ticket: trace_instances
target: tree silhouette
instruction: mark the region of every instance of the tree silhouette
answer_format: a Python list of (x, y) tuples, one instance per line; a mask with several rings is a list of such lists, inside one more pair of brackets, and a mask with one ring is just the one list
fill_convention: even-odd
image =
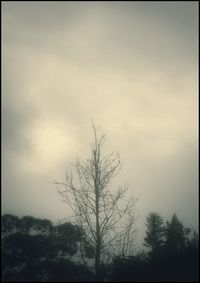
[(17, 216), (10, 214), (4, 214), (1, 218), (2, 224), (1, 229), (2, 233), (2, 237), (3, 237), (11, 233), (16, 231), (16, 229), (18, 229), (19, 222), (19, 218)]
[[(2, 216), (2, 268), (1, 272), (3, 281), (25, 282), (30, 281), (38, 282), (45, 281), (71, 281), (69, 280), (79, 281), (79, 277), (84, 281), (90, 280), (92, 276), (92, 272), (86, 267), (71, 261), (72, 257), (77, 253), (78, 248), (78, 244), (82, 242), (83, 246), (87, 244), (87, 250), (91, 249), (91, 245), (89, 243), (85, 243), (84, 233), (79, 226), (68, 223), (53, 225), (51, 221), (46, 219), (40, 219), (29, 216), (22, 217), (21, 219), (13, 215), (8, 214)], [(56, 273), (59, 269), (60, 271), (56, 279)]]
[(30, 216), (23, 216), (19, 222), (18, 227), (19, 231), (25, 233), (42, 233), (47, 235), (51, 234), (53, 227), (53, 226), (50, 220), (46, 219), (41, 219)]
[(146, 228), (147, 226), (146, 236), (144, 239), (144, 245), (147, 247), (151, 248), (151, 255), (155, 255), (163, 245), (164, 241), (164, 237), (165, 229), (163, 224), (163, 220), (161, 216), (157, 213), (155, 212), (151, 212), (146, 218)]
[(126, 201), (125, 196), (128, 187), (120, 187), (116, 193), (112, 192), (109, 188), (111, 181), (119, 172), (121, 168), (121, 163), (119, 153), (112, 152), (108, 155), (103, 155), (102, 148), (105, 138), (105, 136), (98, 137), (97, 133), (97, 129), (92, 123), (94, 135), (94, 141), (91, 147), (91, 154), (89, 158), (84, 161), (77, 159), (73, 168), (75, 169), (66, 173), (66, 182), (56, 182), (56, 184), (64, 186), (64, 189), (59, 189), (58, 191), (62, 197), (70, 206), (74, 213), (77, 225), (81, 226), (86, 233), (88, 240), (93, 246), (95, 250), (95, 262), (96, 280), (99, 280), (100, 274), (100, 265), (106, 255), (110, 255), (120, 251), (125, 255), (128, 250), (131, 251), (131, 238), (134, 234), (135, 212), (135, 199), (130, 197)]
[[(89, 242), (85, 242), (85, 234), (81, 227), (68, 222), (55, 224), (46, 219), (42, 219), (26, 216), (22, 218), (9, 214), (2, 216), (2, 257), (1, 274), (2, 282), (94, 282), (96, 278), (92, 268), (77, 261), (77, 252), (81, 242), (83, 248), (85, 244), (87, 249), (83, 249), (83, 253), (93, 255), (94, 251)], [(168, 235), (168, 243), (165, 239), (164, 245), (159, 249), (159, 253), (155, 253), (154, 257), (150, 256), (144, 251), (124, 257), (122, 254), (113, 258), (112, 262), (100, 265), (100, 271), (99, 280), (109, 282), (193, 282), (198, 281), (199, 273), (199, 238), (197, 232), (189, 233), (175, 214), (168, 223), (168, 230), (165, 236)], [(178, 242), (181, 238), (181, 244), (181, 249)], [(26, 223), (29, 228), (24, 227)]]
[(184, 227), (183, 223), (178, 219), (175, 213), (174, 213), (172, 217), (170, 222), (168, 221), (167, 220), (166, 239), (166, 247), (169, 253), (178, 253), (183, 251), (187, 244), (188, 240), (188, 236), (190, 232), (190, 229)]

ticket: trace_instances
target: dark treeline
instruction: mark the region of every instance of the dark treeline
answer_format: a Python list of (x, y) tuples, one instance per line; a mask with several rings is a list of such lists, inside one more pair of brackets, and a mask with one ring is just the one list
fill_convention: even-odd
[(128, 258), (122, 258), (120, 257), (114, 260), (112, 275), (112, 281), (128, 281), (151, 282), (184, 282), (182, 281), (189, 282), (198, 281), (198, 273), (199, 259), (198, 255), (199, 247), (199, 242), (198, 235), (196, 232), (184, 227), (183, 223), (179, 220), (175, 214), (172, 216), (171, 220), (166, 222), (165, 225), (161, 216), (157, 213), (150, 213), (146, 219), (146, 236), (144, 239), (144, 245), (148, 248), (149, 252), (141, 252)]
[[(53, 224), (50, 220), (44, 219), (40, 219), (29, 216), (20, 218), (14, 215), (6, 214), (1, 217), (2, 223), (2, 261), (1, 274), (3, 282), (85, 282), (95, 282), (94, 261), (94, 250), (88, 241), (84, 231), (78, 226), (68, 222), (57, 224)], [(142, 282), (169, 281), (173, 282), (190, 281), (198, 281), (198, 262), (199, 240), (196, 232), (184, 227), (183, 223), (174, 214), (170, 220), (165, 223), (162, 217), (157, 213), (152, 212), (146, 217), (146, 235), (144, 239), (144, 245), (147, 249), (127, 257), (119, 256), (115, 257), (106, 264), (101, 264), (101, 281), (113, 282), (138, 281)]]

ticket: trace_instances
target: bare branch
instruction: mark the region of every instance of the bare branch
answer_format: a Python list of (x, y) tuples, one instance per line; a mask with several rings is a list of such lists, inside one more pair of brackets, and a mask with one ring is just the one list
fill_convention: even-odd
[(90, 157), (83, 161), (77, 158), (75, 163), (65, 175), (65, 182), (56, 182), (54, 183), (64, 189), (57, 189), (62, 198), (71, 208), (77, 223), (84, 229), (88, 240), (95, 248), (95, 263), (96, 273), (98, 273), (101, 259), (107, 260), (113, 256), (116, 252), (126, 254), (130, 249), (130, 247), (133, 243), (133, 236), (135, 233), (135, 220), (136, 220), (134, 208), (135, 208), (136, 199), (130, 197), (126, 201), (125, 196), (128, 190), (128, 186), (120, 187), (117, 192), (111, 192), (108, 187), (112, 180), (121, 171), (121, 159), (119, 153), (113, 152), (107, 155), (103, 155), (102, 148), (105, 141), (105, 135), (98, 137), (97, 129), (92, 120), (92, 125), (94, 136), (94, 141), (90, 148)]

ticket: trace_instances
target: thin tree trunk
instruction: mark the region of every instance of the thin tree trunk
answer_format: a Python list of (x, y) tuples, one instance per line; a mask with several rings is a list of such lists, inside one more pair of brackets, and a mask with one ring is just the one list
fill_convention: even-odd
[[(99, 218), (99, 200), (98, 193), (96, 195), (96, 244), (95, 261), (95, 267), (96, 277), (96, 281), (100, 281), (100, 256), (101, 240), (100, 235)], [(98, 187), (97, 190), (98, 191)]]
[(97, 243), (96, 250), (95, 261), (95, 265), (96, 279), (97, 282), (100, 281), (100, 247)]

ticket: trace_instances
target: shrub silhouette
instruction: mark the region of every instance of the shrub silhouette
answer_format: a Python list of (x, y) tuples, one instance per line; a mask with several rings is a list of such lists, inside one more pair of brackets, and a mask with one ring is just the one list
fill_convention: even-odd
[[(12, 215), (9, 214), (2, 216), (2, 268), (1, 272), (3, 281), (22, 282), (28, 282), (33, 281), (37, 282), (44, 281), (88, 281), (92, 280), (93, 273), (86, 266), (72, 262), (69, 258), (77, 252), (78, 242), (84, 241), (84, 233), (78, 226), (70, 223), (66, 223), (54, 225), (48, 219), (37, 219), (30, 216), (26, 216), (20, 219)], [(86, 242), (88, 250), (90, 247), (89, 243)]]
[[(13, 215), (8, 214), (2, 216), (2, 261), (1, 274), (3, 282), (95, 282), (95, 272), (85, 264), (72, 261), (72, 256), (76, 254), (80, 241), (83, 241), (85, 256), (88, 252), (91, 257), (95, 255), (89, 243), (85, 241), (84, 232), (79, 226), (68, 223), (54, 225), (47, 219), (38, 219), (31, 217), (27, 217), (19, 218)], [(101, 281), (116, 282), (130, 282), (134, 281), (141, 282), (193, 282), (198, 281), (199, 273), (199, 240), (198, 235), (194, 230), (192, 234), (174, 214), (170, 221), (166, 222), (165, 236), (159, 249), (159, 252), (154, 253), (140, 252), (132, 256), (125, 257), (121, 255), (115, 258), (107, 264), (101, 264), (100, 269), (100, 277)]]

